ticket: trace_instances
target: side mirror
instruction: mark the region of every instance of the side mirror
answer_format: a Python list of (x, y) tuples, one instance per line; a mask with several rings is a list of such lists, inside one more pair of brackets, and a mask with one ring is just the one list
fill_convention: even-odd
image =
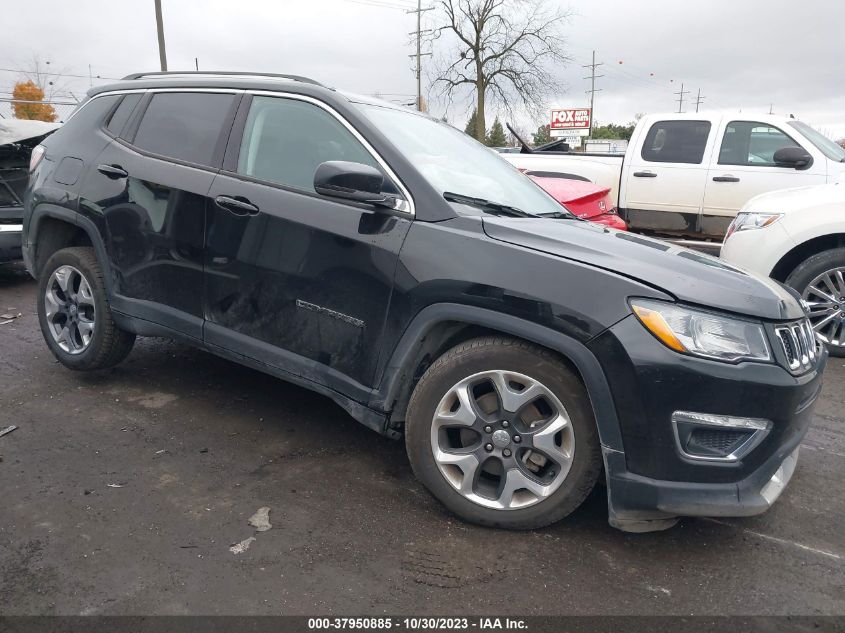
[(387, 206), (392, 206), (392, 198), (381, 193), (385, 178), (380, 171), (368, 165), (345, 161), (328, 161), (320, 164), (315, 172), (314, 181), (314, 188), (317, 193), (325, 196), (365, 203)]
[(801, 170), (809, 168), (812, 164), (813, 160), (812, 156), (802, 148), (798, 147), (785, 147), (776, 151), (773, 156), (774, 161), (777, 166), (782, 167), (793, 168), (797, 170)]

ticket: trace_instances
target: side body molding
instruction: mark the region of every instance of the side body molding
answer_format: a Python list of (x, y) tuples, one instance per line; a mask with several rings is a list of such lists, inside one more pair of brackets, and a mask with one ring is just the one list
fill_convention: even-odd
[(597, 423), (601, 444), (607, 448), (617, 451), (623, 451), (621, 433), (608, 382), (600, 365), (590, 350), (581, 342), (544, 326), (512, 316), (485, 309), (460, 304), (445, 303), (431, 305), (420, 311), (409, 324), (382, 371), (380, 382), (369, 404), (370, 408), (383, 411), (391, 411), (411, 384), (414, 370), (414, 360), (428, 333), (439, 323), (450, 322), (481, 326), (522, 338), (560, 353), (575, 365), (585, 383)]

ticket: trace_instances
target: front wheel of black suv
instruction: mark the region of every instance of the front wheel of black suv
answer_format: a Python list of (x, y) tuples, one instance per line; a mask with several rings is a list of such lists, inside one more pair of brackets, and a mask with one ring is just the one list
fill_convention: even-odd
[(799, 292), (809, 308), (809, 318), (818, 338), (824, 342), (833, 356), (845, 357), (845, 248), (829, 250), (813, 255), (799, 265), (786, 280), (786, 284)]
[(548, 525), (574, 512), (594, 487), (601, 470), (601, 457), (597, 430), (587, 394), (579, 378), (553, 353), (523, 341), (498, 337), (472, 339), (451, 349), (433, 363), (418, 382), (409, 403), (405, 428), (406, 448), (414, 473), (437, 499), (461, 518), (481, 525), (530, 530)]
[(135, 335), (119, 329), (114, 322), (106, 295), (102, 272), (92, 247), (73, 247), (60, 250), (50, 257), (40, 274), (37, 307), (39, 322), (44, 337), (51, 351), (62, 364), (69, 368), (77, 370), (93, 370), (106, 368), (116, 365), (128, 355), (135, 341)]

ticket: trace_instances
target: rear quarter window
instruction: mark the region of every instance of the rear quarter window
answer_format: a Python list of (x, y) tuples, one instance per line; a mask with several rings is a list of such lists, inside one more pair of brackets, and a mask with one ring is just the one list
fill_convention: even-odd
[(642, 159), (649, 162), (701, 164), (710, 133), (711, 125), (709, 121), (670, 120), (655, 122), (648, 131), (641, 152)]
[(125, 96), (112, 114), (106, 127), (109, 132), (115, 136), (119, 136), (123, 130), (131, 115), (140, 101), (143, 95), (140, 93), (130, 93)]
[(160, 93), (154, 94), (144, 113), (132, 144), (141, 150), (162, 156), (200, 165), (213, 166), (215, 149), (235, 98), (234, 94), (208, 93)]

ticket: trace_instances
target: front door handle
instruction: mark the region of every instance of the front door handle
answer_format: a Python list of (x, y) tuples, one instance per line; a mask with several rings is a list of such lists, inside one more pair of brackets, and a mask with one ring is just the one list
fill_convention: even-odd
[(740, 178), (728, 175), (724, 176), (716, 176), (712, 178), (713, 181), (718, 182), (739, 182)]
[(645, 178), (653, 178), (657, 177), (657, 174), (653, 172), (649, 171), (641, 171), (637, 172), (634, 172), (633, 175), (634, 177)]
[(227, 196), (222, 195), (215, 198), (215, 203), (220, 207), (238, 216), (254, 215), (259, 213), (259, 208), (247, 199), (241, 196), (237, 197)]
[(101, 173), (112, 179), (128, 178), (128, 172), (120, 166), (115, 164), (110, 165), (106, 164), (100, 164), (97, 169)]

